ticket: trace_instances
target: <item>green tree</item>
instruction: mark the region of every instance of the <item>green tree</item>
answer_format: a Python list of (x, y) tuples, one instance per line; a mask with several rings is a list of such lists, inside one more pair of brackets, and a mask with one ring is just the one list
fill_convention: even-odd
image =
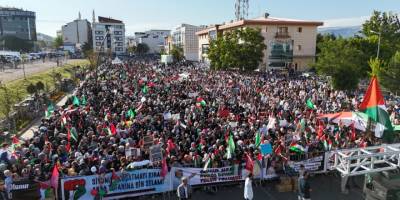
[(335, 89), (344, 90), (351, 90), (357, 88), (360, 77), (361, 79), (361, 74), (362, 68), (357, 64), (362, 61), (363, 57), (361, 51), (351, 46), (350, 42), (342, 38), (334, 40), (328, 40), (320, 44), (321, 53), (318, 56), (318, 60), (315, 64), (318, 73), (332, 77), (332, 85)]
[(380, 66), (378, 75), (380, 82), (381, 83), (383, 87), (396, 94), (400, 94), (400, 51), (398, 51), (389, 62), (385, 65)]
[(9, 89), (7, 86), (3, 85), (0, 82), (0, 113), (5, 116), (8, 121), (10, 121), (10, 114), (12, 110), (13, 106), (16, 102), (17, 97), (15, 92)]
[(178, 62), (184, 59), (184, 55), (183, 48), (180, 46), (173, 45), (170, 51), (170, 53), (172, 56), (174, 60), (174, 61)]
[(36, 86), (32, 83), (30, 83), (27, 87), (26, 89), (29, 94), (32, 95), (36, 93), (37, 91), (37, 90)]
[(215, 70), (223, 70), (227, 69), (238, 68), (242, 70), (249, 70), (249, 71), (257, 69), (261, 61), (263, 56), (263, 52), (266, 47), (264, 43), (264, 39), (259, 29), (247, 28), (232, 31), (218, 36), (216, 40), (211, 41), (210, 46), (208, 53), (208, 57), (211, 62), (211, 68)]
[(39, 92), (44, 90), (45, 85), (44, 85), (42, 81), (38, 81), (36, 84), (36, 88)]
[(139, 43), (138, 45), (137, 43), (136, 52), (138, 55), (143, 55), (147, 53), (148, 53), (149, 49), (148, 45), (144, 43)]
[(57, 36), (54, 40), (53, 44), (55, 48), (60, 48), (64, 43), (63, 37), (61, 36)]
[(390, 12), (384, 12), (374, 11), (370, 19), (365, 22), (362, 26), (361, 33), (367, 38), (369, 38), (375, 41), (375, 53), (376, 53), (379, 37), (379, 33), (381, 33), (380, 58), (385, 61), (389, 61), (400, 47), (400, 21), (398, 15), (394, 13)]
[(0, 40), (4, 48), (13, 51), (15, 51), (30, 52), (33, 48), (33, 42), (26, 40), (24, 40), (14, 36), (6, 35), (7, 36), (3, 36)]

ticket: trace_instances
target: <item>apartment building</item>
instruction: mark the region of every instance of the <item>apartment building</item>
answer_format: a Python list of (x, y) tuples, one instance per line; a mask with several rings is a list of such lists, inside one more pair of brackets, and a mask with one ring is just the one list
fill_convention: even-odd
[(177, 46), (182, 47), (184, 56), (186, 60), (193, 61), (199, 61), (198, 51), (199, 47), (198, 36), (197, 38), (196, 32), (203, 30), (206, 26), (196, 26), (188, 24), (181, 24), (181, 25), (177, 27), (173, 30), (171, 34), (172, 38), (172, 46)]
[(150, 31), (140, 32), (135, 32), (135, 41), (136, 45), (139, 44), (145, 44), (149, 47), (149, 51), (148, 53), (154, 54), (158, 54), (163, 48), (165, 41), (165, 37), (169, 35), (171, 31), (169, 30), (148, 30)]
[(248, 19), (210, 26), (203, 30), (196, 32), (199, 42), (198, 56), (202, 62), (208, 63), (207, 54), (210, 41), (216, 38), (218, 34), (219, 34), (236, 29), (247, 28), (247, 27), (260, 29), (261, 33), (264, 38), (264, 42), (266, 47), (260, 69), (272, 69), (293, 68), (294, 70), (303, 71), (309, 68), (311, 64), (315, 61), (316, 42), (317, 32), (317, 27), (323, 25), (323, 22), (292, 19), (278, 18), (269, 17), (267, 13), (265, 16), (254, 19)]
[(106, 52), (110, 50), (114, 53), (118, 55), (126, 52), (125, 36), (125, 24), (120, 20), (109, 18), (99, 16), (97, 22), (92, 22), (92, 29), (93, 47), (95, 51), (102, 52)]

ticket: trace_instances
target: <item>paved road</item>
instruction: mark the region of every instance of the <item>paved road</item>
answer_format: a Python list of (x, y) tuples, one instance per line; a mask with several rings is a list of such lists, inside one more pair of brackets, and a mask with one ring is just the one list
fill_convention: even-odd
[[(349, 194), (342, 194), (340, 191), (340, 178), (332, 175), (317, 175), (316, 177), (311, 177), (310, 181), (312, 190), (311, 196), (313, 200), (363, 200), (362, 188), (363, 176), (356, 177), (355, 184), (356, 182), (356, 187), (350, 189)], [(243, 185), (235, 185), (237, 186), (222, 187), (218, 192), (214, 193), (199, 191), (198, 190), (194, 192), (192, 200), (243, 200)], [(297, 192), (291, 192), (279, 193), (275, 188), (276, 182), (268, 182), (261, 186), (253, 186), (254, 198), (253, 200), (297, 200)], [(175, 193), (172, 193), (170, 198), (166, 197), (165, 200), (176, 200)], [(158, 198), (146, 197), (141, 197), (140, 200), (151, 199), (156, 199)]]
[[(41, 61), (35, 61), (35, 62), (27, 64), (25, 64), (25, 70), (26, 76), (28, 76), (32, 74), (39, 73), (45, 71), (54, 67), (57, 65), (56, 62), (51, 61), (47, 61), (44, 63)], [(3, 83), (18, 79), (24, 78), (22, 65), (19, 65), (17, 69), (11, 69), (7, 67), (5, 71), (0, 71), (0, 79)], [(77, 59), (70, 59), (66, 62), (70, 64), (81, 60)], [(62, 62), (64, 65), (65, 61)]]

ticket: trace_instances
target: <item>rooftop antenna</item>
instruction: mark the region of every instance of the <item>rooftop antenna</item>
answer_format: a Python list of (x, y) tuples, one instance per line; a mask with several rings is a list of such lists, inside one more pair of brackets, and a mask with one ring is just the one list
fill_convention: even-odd
[(249, 6), (249, 0), (236, 0), (235, 7), (235, 13), (236, 19), (237, 21), (241, 20), (246, 19), (248, 18)]
[(81, 15), (80, 10), (78, 14), (78, 19), (81, 20)]
[(95, 23), (96, 22), (95, 17), (95, 10), (93, 8), (92, 15), (92, 22)]

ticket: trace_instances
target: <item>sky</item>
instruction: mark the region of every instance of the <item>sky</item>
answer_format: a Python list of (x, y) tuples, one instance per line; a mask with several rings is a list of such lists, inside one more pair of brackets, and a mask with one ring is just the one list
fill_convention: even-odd
[[(56, 36), (56, 31), (61, 29), (61, 26), (77, 18), (80, 11), (82, 17), (92, 21), (92, 11), (95, 10), (96, 16), (101, 16), (110, 17), (124, 21), (126, 28), (126, 35), (134, 35), (134, 32), (152, 29), (172, 29), (182, 23), (187, 23), (197, 25), (204, 25), (220, 23), (229, 21), (235, 18), (235, 11), (234, 6), (236, 0), (0, 0), (0, 6), (16, 7), (36, 12), (36, 16), (37, 32), (46, 34), (52, 36)], [(267, 11), (271, 17), (277, 17), (323, 21), (325, 27), (351, 26), (360, 25), (369, 17), (374, 10), (400, 12), (400, 0), (249, 0), (250, 4), (249, 14), (249, 18), (253, 18), (261, 16)]]

